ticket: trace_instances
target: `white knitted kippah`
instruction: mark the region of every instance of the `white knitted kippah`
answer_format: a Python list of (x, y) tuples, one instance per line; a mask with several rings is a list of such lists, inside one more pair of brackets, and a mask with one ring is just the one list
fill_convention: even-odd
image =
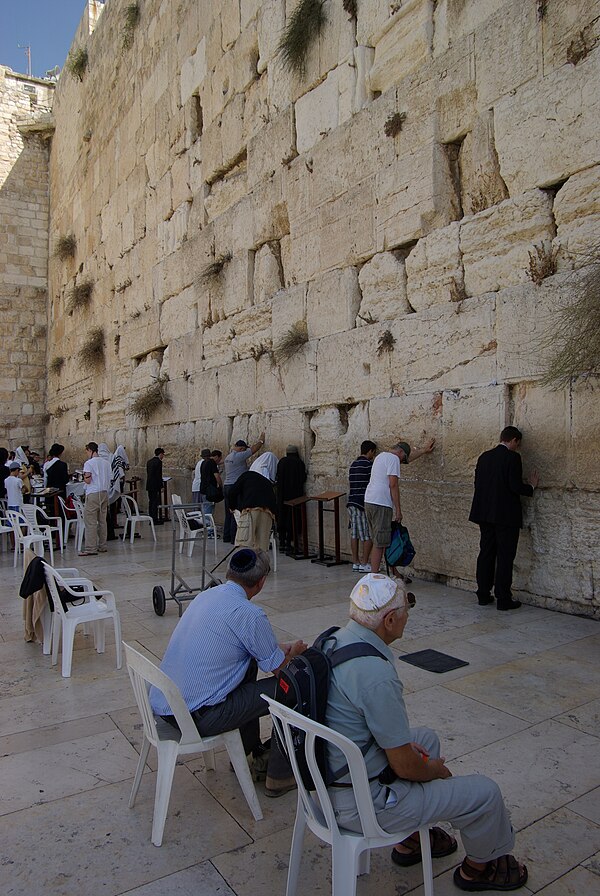
[(359, 609), (366, 612), (377, 612), (393, 602), (398, 592), (398, 583), (383, 574), (369, 573), (361, 578), (352, 590), (350, 597), (351, 602)]

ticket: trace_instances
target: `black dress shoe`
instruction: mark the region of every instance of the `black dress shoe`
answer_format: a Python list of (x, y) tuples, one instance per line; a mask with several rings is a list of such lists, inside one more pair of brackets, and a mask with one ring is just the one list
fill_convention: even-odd
[(521, 607), (522, 605), (520, 601), (511, 600), (504, 604), (498, 604), (496, 609), (500, 611), (504, 611), (515, 610)]
[(478, 598), (478, 604), (481, 606), (485, 606), (490, 604), (494, 602), (494, 597), (492, 596), (482, 598)]

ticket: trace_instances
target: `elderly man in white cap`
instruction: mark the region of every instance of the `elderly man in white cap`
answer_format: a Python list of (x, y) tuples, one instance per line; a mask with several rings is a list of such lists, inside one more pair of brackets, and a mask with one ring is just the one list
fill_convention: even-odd
[[(418, 828), (436, 820), (448, 820), (460, 833), (467, 856), (454, 873), (454, 883), (462, 890), (514, 890), (527, 882), (527, 869), (508, 854), (514, 845), (514, 833), (498, 785), (483, 775), (453, 777), (440, 754), (438, 734), (427, 728), (410, 729), (403, 697), (403, 690), (389, 645), (401, 637), (407, 624), (409, 608), (415, 604), (414, 595), (405, 592), (404, 583), (372, 573), (362, 577), (351, 592), (348, 625), (335, 633), (336, 648), (363, 641), (375, 647), (383, 655), (356, 658), (333, 669), (326, 716), (327, 725), (353, 740), (364, 752), (373, 801), (379, 823), (387, 831), (413, 829), (415, 833), (394, 847), (391, 860), (402, 867), (421, 862)], [(360, 831), (360, 823), (348, 774), (332, 784), (331, 793), (339, 824), (344, 828)], [(447, 856), (457, 849), (456, 840), (440, 828), (435, 827), (430, 830), (433, 857)], [(344, 765), (342, 754), (332, 747), (328, 758), (333, 774)]]

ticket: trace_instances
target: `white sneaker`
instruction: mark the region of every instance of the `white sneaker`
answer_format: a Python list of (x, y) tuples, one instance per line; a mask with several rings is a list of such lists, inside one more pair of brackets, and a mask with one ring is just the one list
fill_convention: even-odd
[(360, 571), (361, 569), (361, 565), (356, 563), (353, 563), (352, 567), (353, 571)]
[(367, 563), (368, 564), (362, 564), (358, 566), (358, 569), (362, 572), (366, 573), (370, 573), (371, 571), (371, 565)]

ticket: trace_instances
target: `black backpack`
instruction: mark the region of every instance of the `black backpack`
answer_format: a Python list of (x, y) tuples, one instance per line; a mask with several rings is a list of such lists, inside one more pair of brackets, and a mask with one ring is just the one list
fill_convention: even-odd
[[(375, 656), (387, 661), (385, 655), (367, 642), (358, 642), (336, 649), (336, 640), (333, 636), (340, 628), (335, 625), (319, 635), (312, 646), (289, 662), (280, 673), (274, 699), (314, 721), (325, 724), (325, 720), (332, 669), (356, 657)], [(304, 750), (305, 734), (303, 730), (293, 728), (293, 746), (303, 783), (309, 791), (316, 789), (307, 763)], [(318, 766), (326, 784), (330, 785), (348, 772), (348, 765), (344, 766), (334, 775), (327, 766), (325, 751), (325, 741), (318, 739), (315, 745), (315, 754)], [(371, 739), (362, 750), (365, 755), (375, 739)], [(334, 642), (324, 650), (322, 645), (329, 640)], [(285, 747), (279, 742), (280, 748), (286, 753)]]

